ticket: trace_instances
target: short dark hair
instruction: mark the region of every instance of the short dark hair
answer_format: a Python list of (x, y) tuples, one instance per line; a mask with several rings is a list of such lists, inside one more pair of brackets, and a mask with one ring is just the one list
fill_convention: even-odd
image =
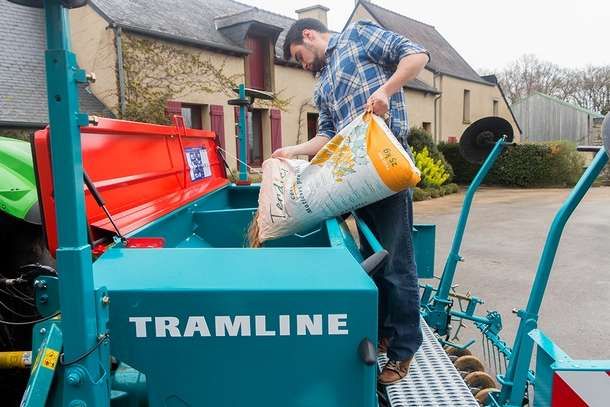
[(286, 35), (283, 46), (283, 56), (284, 60), (290, 60), (292, 56), (290, 50), (290, 46), (293, 44), (303, 44), (303, 30), (310, 29), (321, 33), (325, 33), (329, 32), (326, 26), (318, 20), (313, 18), (305, 18), (298, 20), (291, 26)]

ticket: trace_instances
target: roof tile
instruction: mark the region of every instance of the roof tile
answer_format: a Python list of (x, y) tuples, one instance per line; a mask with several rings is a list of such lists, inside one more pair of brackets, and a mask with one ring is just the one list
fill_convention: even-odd
[[(0, 1), (0, 122), (8, 122), (37, 123), (42, 125), (48, 122), (48, 114), (44, 60), (44, 54), (46, 46), (44, 14), (42, 9), (21, 6), (7, 1)], [(89, 113), (104, 116), (112, 116), (111, 112), (94, 96), (81, 86), (80, 94), (81, 108)]]

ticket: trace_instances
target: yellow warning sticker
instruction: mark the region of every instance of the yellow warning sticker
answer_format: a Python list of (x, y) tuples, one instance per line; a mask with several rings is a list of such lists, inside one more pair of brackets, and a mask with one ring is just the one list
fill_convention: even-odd
[(46, 349), (43, 359), (42, 364), (42, 366), (52, 370), (54, 370), (58, 360), (59, 356), (59, 352), (52, 349)]

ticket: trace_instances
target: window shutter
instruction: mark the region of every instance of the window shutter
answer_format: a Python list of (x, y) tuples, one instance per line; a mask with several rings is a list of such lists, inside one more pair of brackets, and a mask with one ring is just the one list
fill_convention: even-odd
[(249, 87), (262, 90), (266, 89), (265, 84), (265, 64), (267, 61), (267, 56), (266, 47), (268, 42), (265, 38), (257, 37), (247, 37), (245, 43), (246, 48), (252, 51), (246, 58), (247, 62), (247, 68), (249, 71)]
[(221, 148), (225, 149), (225, 139), (224, 116), (224, 111), (222, 105), (210, 105), (210, 126), (211, 130), (215, 132), (216, 136), (216, 140), (218, 144)]
[(274, 151), (282, 146), (281, 123), (281, 111), (277, 109), (270, 109), (271, 129), (271, 143), (272, 151)]
[(171, 119), (172, 119), (174, 115), (181, 115), (181, 109), (182, 105), (181, 102), (177, 101), (169, 101), (169, 99), (166, 103), (165, 112), (166, 116), (167, 116)]

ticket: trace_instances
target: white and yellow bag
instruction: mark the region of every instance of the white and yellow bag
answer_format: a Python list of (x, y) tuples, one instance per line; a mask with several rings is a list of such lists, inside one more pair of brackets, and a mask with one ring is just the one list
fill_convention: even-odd
[(311, 161), (292, 159), (269, 159), (264, 162), (258, 209), (249, 233), (251, 246), (258, 246), (264, 241), (307, 231), (326, 219), (340, 215), (378, 201), (417, 184), (421, 174), (410, 157), (381, 118), (373, 114), (365, 113), (340, 130), (316, 155)]

